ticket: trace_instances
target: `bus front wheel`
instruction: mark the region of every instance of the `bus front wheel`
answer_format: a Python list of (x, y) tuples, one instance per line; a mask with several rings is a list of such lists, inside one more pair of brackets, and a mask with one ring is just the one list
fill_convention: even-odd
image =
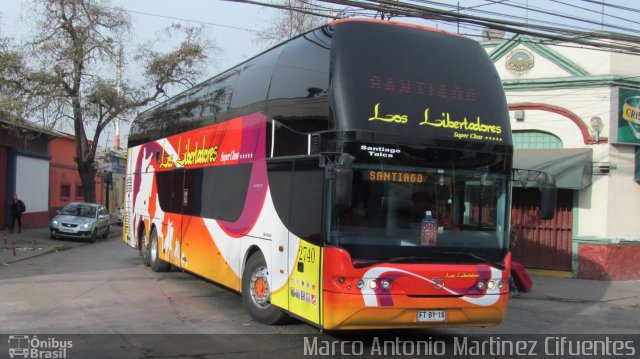
[(249, 312), (252, 318), (261, 323), (270, 325), (283, 324), (289, 319), (288, 315), (270, 303), (271, 288), (269, 286), (269, 271), (266, 265), (266, 261), (261, 253), (257, 252), (252, 255), (247, 262), (243, 273), (242, 284), (242, 295), (243, 301)]

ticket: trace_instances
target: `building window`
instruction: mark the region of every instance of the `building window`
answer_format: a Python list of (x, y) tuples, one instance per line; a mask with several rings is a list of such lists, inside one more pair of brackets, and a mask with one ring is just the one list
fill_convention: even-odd
[(77, 185), (76, 188), (76, 199), (82, 199), (84, 196), (83, 189), (82, 185)]
[(63, 200), (69, 200), (70, 198), (70, 191), (71, 191), (70, 187), (72, 187), (68, 184), (62, 184), (61, 186), (60, 195), (60, 199)]
[(556, 136), (550, 133), (539, 131), (513, 131), (513, 141), (515, 149), (554, 149), (563, 148), (562, 140)]

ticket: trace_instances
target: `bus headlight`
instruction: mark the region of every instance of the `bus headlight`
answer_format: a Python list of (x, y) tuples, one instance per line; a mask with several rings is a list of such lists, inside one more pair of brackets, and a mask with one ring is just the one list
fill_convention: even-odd
[(484, 291), (486, 287), (486, 283), (484, 281), (480, 281), (476, 284), (476, 288), (481, 291)]
[(378, 286), (378, 284), (376, 280), (374, 279), (369, 282), (369, 288), (372, 289), (376, 289)]
[(391, 282), (389, 280), (385, 279), (384, 279), (380, 281), (380, 285), (385, 291), (389, 291), (391, 288)]
[(364, 282), (363, 280), (359, 280), (356, 285), (358, 289), (362, 289), (364, 286)]

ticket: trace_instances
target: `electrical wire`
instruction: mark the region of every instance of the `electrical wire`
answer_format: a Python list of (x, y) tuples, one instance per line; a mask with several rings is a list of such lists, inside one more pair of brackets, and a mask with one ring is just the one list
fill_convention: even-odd
[[(584, 7), (583, 7), (557, 0), (549, 0), (549, 1), (563, 5), (568, 6), (572, 6), (570, 7), (576, 8), (589, 12), (597, 14), (602, 14), (600, 13), (602, 12)], [(628, 22), (635, 24), (640, 25), (640, 22), (631, 20), (626, 18), (610, 14), (605, 13), (604, 16)]]
[(528, 10), (547, 15), (558, 17), (565, 19), (592, 24), (614, 29), (623, 30), (630, 32), (636, 33), (640, 33), (640, 30), (636, 30), (621, 26), (617, 25), (607, 24), (602, 22), (598, 22), (590, 19), (582, 18), (566, 14), (555, 12), (550, 11), (540, 8), (533, 6), (525, 6), (508, 1), (502, 3), (503, 5), (516, 8)]
[[(498, 19), (482, 19), (466, 22), (465, 14), (412, 6), (406, 3), (394, 2), (389, 5), (390, 1), (354, 0), (319, 0), (321, 1), (345, 6), (344, 3), (370, 11), (389, 11), (391, 6), (398, 10), (397, 16), (420, 18), (448, 24), (457, 24), (461, 27), (474, 31), (480, 31), (484, 28), (488, 27), (516, 33), (523, 33), (533, 36), (560, 41), (572, 42), (579, 45), (559, 44), (554, 45), (566, 47), (590, 48), (605, 51), (613, 50), (624, 53), (638, 54), (640, 49), (632, 43), (640, 43), (640, 37), (619, 36), (622, 34), (596, 34), (598, 40), (606, 39), (610, 44), (594, 41), (594, 33), (589, 32), (520, 23)], [(328, 18), (335, 17), (318, 11), (333, 11), (342, 12), (346, 9), (333, 9), (327, 6), (315, 5), (311, 11), (305, 9), (250, 0), (222, 0), (224, 1), (244, 3), (306, 13), (310, 15)], [(212, 26), (257, 33), (269, 34), (269, 32), (190, 19), (181, 18), (125, 9), (120, 9), (126, 12), (143, 15), (197, 23), (208, 26)], [(437, 4), (452, 9), (458, 9), (455, 5), (445, 4), (433, 1), (421, 0), (414, 0), (420, 3), (435, 5)], [(362, 11), (350, 10), (350, 15), (371, 17), (376, 15)], [(502, 4), (509, 0), (487, 0), (487, 3), (480, 5), (490, 5)], [(510, 27), (531, 25), (536, 31), (524, 30)], [(477, 9), (479, 5), (459, 9), (461, 12), (471, 9)], [(500, 15), (499, 13), (484, 10), (480, 13)], [(562, 36), (541, 33), (544, 29)], [(465, 36), (479, 37), (482, 36), (466, 32)], [(525, 19), (517, 16), (509, 16), (515, 19)], [(541, 21), (545, 23), (556, 24), (549, 21)], [(309, 2), (301, 1), (306, 4), (312, 4)], [(430, 15), (435, 11), (436, 16)]]
[(513, 21), (483, 17), (467, 14), (459, 14), (455, 12), (413, 4), (385, 1), (363, 0), (320, 0), (322, 1), (347, 6), (358, 6), (369, 10), (386, 12), (394, 14), (431, 20), (435, 19), (454, 23), (458, 21), (515, 33), (518, 33), (561, 41), (567, 41), (595, 47), (604, 48), (617, 52), (636, 54), (640, 51), (640, 37), (624, 34), (610, 32), (605, 34), (592, 32), (578, 31), (564, 28), (533, 24), (527, 24)]
[(182, 18), (170, 16), (151, 13), (132, 10), (124, 8), (119, 8), (104, 6), (101, 7), (111, 10), (119, 11), (123, 11), (128, 13), (141, 15), (160, 18), (185, 22), (195, 23), (207, 26), (218, 27), (244, 31), (255, 33), (265, 33), (261, 31), (245, 28), (235, 26), (219, 24), (215, 23), (191, 19)]
[(638, 13), (640, 13), (640, 10), (620, 5), (612, 4), (600, 1), (588, 0), (579, 0), (581, 1), (594, 4), (601, 5), (607, 7), (614, 8), (627, 11)]

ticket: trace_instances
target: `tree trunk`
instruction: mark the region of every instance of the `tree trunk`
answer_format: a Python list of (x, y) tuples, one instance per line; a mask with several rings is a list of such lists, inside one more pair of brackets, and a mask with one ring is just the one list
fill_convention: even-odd
[(78, 164), (78, 171), (81, 178), (82, 183), (83, 187), (84, 201), (89, 202), (96, 203), (96, 191), (95, 182), (94, 182), (97, 171), (93, 166), (93, 163), (88, 164), (86, 163)]

